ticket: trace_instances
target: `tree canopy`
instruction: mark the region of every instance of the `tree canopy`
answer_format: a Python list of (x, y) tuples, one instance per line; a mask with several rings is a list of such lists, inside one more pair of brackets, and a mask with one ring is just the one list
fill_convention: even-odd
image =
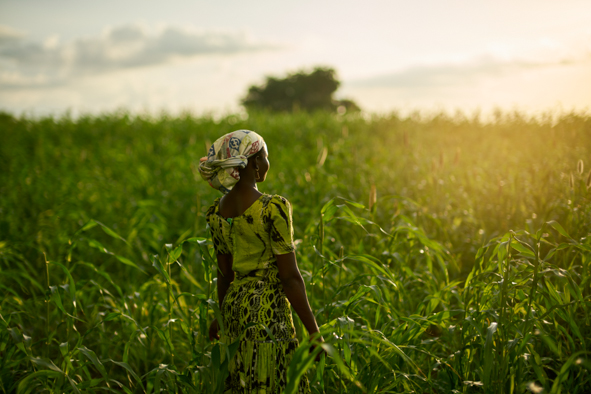
[(259, 86), (253, 85), (249, 87), (248, 93), (240, 102), (248, 109), (265, 109), (273, 111), (281, 111), (290, 112), (296, 110), (303, 110), (308, 111), (321, 110), (334, 111), (338, 109), (339, 113), (350, 111), (359, 111), (359, 107), (351, 100), (334, 100), (333, 93), (338, 89), (340, 82), (336, 77), (335, 69), (324, 67), (315, 67), (311, 73), (300, 71), (289, 74), (284, 78), (278, 78), (267, 75), (265, 83)]

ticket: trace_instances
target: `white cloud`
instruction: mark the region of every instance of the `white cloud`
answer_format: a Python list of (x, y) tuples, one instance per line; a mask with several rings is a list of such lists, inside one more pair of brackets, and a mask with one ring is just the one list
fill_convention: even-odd
[(9, 45), (18, 42), (24, 38), (25, 34), (22, 32), (5, 25), (0, 25), (0, 45)]
[(167, 26), (153, 32), (140, 25), (130, 24), (108, 29), (100, 36), (80, 38), (67, 43), (60, 43), (57, 36), (48, 37), (44, 43), (24, 41), (22, 34), (11, 28), (0, 26), (0, 86), (7, 88), (60, 85), (67, 82), (73, 77), (85, 75), (94, 75), (124, 69), (165, 64), (177, 59), (188, 59), (196, 56), (227, 55), (265, 50), (276, 50), (279, 46), (255, 40), (243, 32), (231, 31), (207, 31), (175, 26)]
[(535, 70), (560, 67), (565, 67), (577, 64), (588, 64), (591, 59), (591, 47), (588, 43), (590, 36), (565, 42), (541, 36), (538, 40), (525, 40), (521, 42), (492, 42), (485, 46), (483, 51), (479, 53), (449, 54), (439, 58), (407, 65), (391, 72), (385, 72), (375, 75), (348, 81), (349, 86), (361, 88), (376, 88), (411, 89), (434, 88), (467, 85), (486, 80), (491, 80), (511, 75), (524, 75)]
[(550, 62), (539, 62), (519, 60), (500, 61), (492, 56), (484, 56), (469, 62), (425, 65), (419, 65), (388, 74), (364, 79), (359, 79), (349, 82), (350, 87), (375, 88), (394, 88), (403, 89), (430, 88), (468, 84), (482, 78), (495, 78), (515, 73), (524, 72), (534, 69), (574, 64), (589, 59), (566, 59)]

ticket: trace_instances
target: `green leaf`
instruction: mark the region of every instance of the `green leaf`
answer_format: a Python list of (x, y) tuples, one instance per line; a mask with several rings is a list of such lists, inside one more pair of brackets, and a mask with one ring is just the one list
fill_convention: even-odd
[(95, 248), (99, 250), (103, 253), (113, 255), (113, 253), (107, 250), (100, 242), (93, 239), (88, 239), (87, 241), (89, 245), (90, 246)]
[(344, 313), (346, 314), (348, 311), (350, 306), (365, 295), (366, 294), (371, 291), (371, 288), (367, 286), (363, 285), (362, 285), (355, 294), (354, 294), (348, 299), (346, 303), (346, 307)]
[(58, 308), (60, 310), (64, 313), (64, 314), (69, 315), (65, 309), (62, 303), (61, 297), (59, 292), (59, 288), (55, 286), (51, 286), (50, 288), (51, 294), (51, 299)]
[(559, 223), (553, 220), (546, 223), (549, 224), (562, 235), (567, 238), (570, 239), (572, 239), (564, 229)]
[(360, 209), (364, 209), (365, 207), (363, 204), (347, 199), (340, 196), (336, 198), (338, 198), (346, 202), (347, 203), (352, 206)]
[(211, 352), (211, 360), (213, 369), (217, 371), (218, 370), (220, 369), (221, 362), (220, 347), (219, 343), (216, 343), (213, 348)]
[(369, 255), (349, 255), (344, 258), (350, 260), (359, 261), (373, 268), (394, 282), (396, 282), (396, 280), (390, 271), (384, 268), (381, 262), (374, 257)]
[(178, 245), (182, 244), (187, 237), (193, 232), (193, 229), (191, 228), (189, 228), (177, 239), (176, 244)]
[(168, 262), (171, 263), (177, 260), (179, 260), (178, 259), (182, 253), (182, 244), (178, 246), (169, 254), (168, 258)]
[(174, 297), (174, 304), (175, 302), (178, 306), (178, 299), (185, 296), (191, 297), (195, 297), (200, 300), (206, 300), (206, 295), (204, 294), (195, 294), (187, 292), (183, 292)]
[(64, 357), (68, 354), (69, 350), (69, 344), (68, 342), (64, 342), (59, 345), (60, 351), (63, 357)]
[(327, 223), (328, 222), (334, 217), (334, 215), (338, 209), (338, 207), (334, 205), (334, 199), (332, 199), (325, 203), (321, 210), (321, 214), (323, 222)]
[(143, 333), (145, 334), (145, 332), (143, 328), (138, 324), (136, 320), (135, 320), (131, 317), (123, 313), (121, 314), (121, 318), (122, 318), (126, 319), (132, 322), (136, 327), (138, 329)]
[(340, 217), (340, 219), (343, 219), (351, 222), (356, 224), (366, 231), (367, 232), (368, 232), (363, 225), (362, 222), (364, 219), (357, 216), (348, 206), (344, 205), (340, 206), (342, 209), (348, 216)]
[(111, 312), (101, 321), (103, 322), (107, 322), (113, 320), (122, 315), (122, 313), (115, 312)]
[(76, 298), (76, 285), (74, 280), (70, 272), (67, 267), (66, 268), (63, 264), (56, 262), (51, 261), (48, 263), (60, 266), (66, 275), (67, 275), (69, 283), (69, 288), (70, 296), (72, 300), (74, 311), (77, 309)]
[(79, 351), (87, 357), (95, 366), (99, 371), (101, 374), (105, 379), (109, 379), (108, 375), (104, 366), (93, 351), (85, 347), (79, 347), (77, 350)]
[(558, 375), (554, 380), (550, 393), (551, 394), (560, 392), (562, 382), (567, 379), (569, 371), (573, 365), (573, 364), (577, 362), (581, 356), (589, 352), (584, 351), (580, 351), (573, 354), (562, 366)]
[(191, 273), (190, 274), (184, 265), (181, 269), (182, 274), (189, 280), (189, 282), (199, 289), (200, 291), (204, 291), (204, 287), (201, 283), (197, 281)]
[(339, 208), (335, 206), (331, 206), (326, 212), (322, 214), (322, 220), (326, 223), (330, 222)]
[(492, 322), (487, 329), (487, 334), (486, 339), (483, 356), (484, 358), (484, 375), (483, 380), (486, 387), (490, 387), (490, 383), (492, 378), (492, 368), (494, 360), (493, 347), (493, 337), (498, 325), (497, 322)]
[(516, 250), (525, 255), (529, 257), (535, 258), (534, 252), (526, 247), (522, 244), (519, 242), (511, 242), (511, 247)]
[(152, 265), (162, 276), (166, 282), (166, 283), (170, 284), (170, 278), (159, 259), (158, 255), (154, 255), (152, 258)]
[(205, 244), (205, 246), (208, 242), (208, 240), (207, 238), (199, 237), (193, 237), (183, 241), (185, 242), (194, 243), (192, 244), (200, 245)]
[(558, 359), (561, 359), (562, 355), (558, 348), (554, 339), (545, 333), (540, 333), (539, 337), (541, 338), (544, 343), (548, 346), (548, 348), (558, 356)]
[[(360, 382), (355, 380), (354, 377), (344, 363), (339, 354), (337, 350), (329, 344), (323, 343), (320, 346), (331, 357), (332, 361), (336, 364), (338, 369), (342, 375), (348, 379), (353, 381), (354, 384), (358, 387), (364, 392), (363, 387)], [(403, 352), (401, 353), (405, 356)], [(414, 363), (411, 364), (414, 365)]]
[(36, 379), (41, 377), (48, 378), (52, 378), (56, 379), (64, 375), (62, 373), (50, 370), (40, 370), (42, 371), (37, 371), (27, 375), (19, 382), (17, 390), (17, 394), (25, 393), (29, 393), (30, 391), (32, 381)]
[(321, 214), (324, 214), (329, 208), (333, 206), (334, 202), (334, 199), (332, 199), (325, 203), (321, 209)]
[(110, 359), (106, 360), (109, 361), (126, 369), (136, 380), (140, 385), (143, 389), (143, 384), (140, 378), (134, 370), (125, 362), (121, 362)]
[(104, 277), (117, 291), (120, 296), (123, 297), (123, 293), (120, 287), (112, 280), (110, 276), (106, 271), (98, 269), (97, 267), (90, 263), (86, 262), (79, 262), (78, 264), (84, 265), (92, 270), (96, 273)]
[(319, 345), (313, 352), (309, 351), (310, 347), (309, 344), (301, 344), (296, 350), (293, 355), (287, 371), (287, 384), (284, 393), (287, 394), (295, 394), (298, 389), (299, 383), (302, 377), (313, 364), (317, 355), (323, 350)]
[(497, 257), (499, 264), (504, 260), (507, 254), (507, 246), (506, 246), (509, 241), (505, 241), (499, 243), (496, 248)]
[(421, 371), (419, 368), (412, 359), (401, 350), (397, 345), (392, 342), (388, 341), (390, 346), (394, 351), (396, 353), (417, 373)]
[(345, 360), (346, 363), (349, 364), (351, 363), (351, 350), (350, 345), (346, 344), (344, 344), (343, 349)]
[(75, 393), (80, 393), (80, 391), (77, 386), (77, 384), (70, 376), (66, 375), (70, 384), (73, 389)]
[(114, 238), (122, 240), (124, 242), (129, 245), (128, 241), (126, 240), (121, 236), (110, 228), (103, 224), (103, 223), (96, 221), (96, 223), (100, 225), (104, 232)]
[(146, 272), (130, 260), (122, 256), (116, 255), (114, 256), (121, 262), (129, 266), (131, 266), (139, 270), (143, 273), (147, 273)]
[(30, 358), (30, 361), (40, 366), (45, 367), (53, 371), (58, 372), (62, 374), (64, 374), (65, 373), (50, 360), (44, 360), (40, 358)]
[(78, 233), (86, 231), (96, 226), (97, 226), (97, 222), (91, 219), (91, 220), (88, 221), (82, 228), (78, 230)]

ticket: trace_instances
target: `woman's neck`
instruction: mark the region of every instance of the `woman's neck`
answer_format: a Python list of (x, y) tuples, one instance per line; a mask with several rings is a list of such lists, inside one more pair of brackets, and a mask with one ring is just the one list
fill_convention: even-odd
[(259, 199), (262, 194), (257, 187), (256, 182), (250, 183), (252, 184), (238, 182), (232, 189), (231, 191), (221, 198), (219, 207), (220, 213), (223, 217), (228, 218), (239, 216), (243, 214), (249, 207)]

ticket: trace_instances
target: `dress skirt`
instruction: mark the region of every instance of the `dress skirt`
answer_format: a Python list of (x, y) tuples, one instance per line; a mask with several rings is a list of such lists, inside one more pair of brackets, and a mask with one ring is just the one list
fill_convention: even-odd
[[(244, 276), (236, 275), (227, 292), (222, 305), (222, 315), (225, 331), (224, 342), (229, 344), (242, 337), (236, 354), (229, 364), (229, 375), (226, 381), (225, 393), (254, 393), (259, 394), (282, 393), (286, 386), (287, 370), (293, 354), (298, 346), (290, 306), (278, 276), (277, 268), (275, 266), (268, 269), (255, 270)], [(304, 375), (300, 382), (298, 393), (310, 393), (308, 380)], [(275, 340), (270, 336), (265, 327), (272, 333)], [(248, 328), (249, 323), (256, 323)]]

